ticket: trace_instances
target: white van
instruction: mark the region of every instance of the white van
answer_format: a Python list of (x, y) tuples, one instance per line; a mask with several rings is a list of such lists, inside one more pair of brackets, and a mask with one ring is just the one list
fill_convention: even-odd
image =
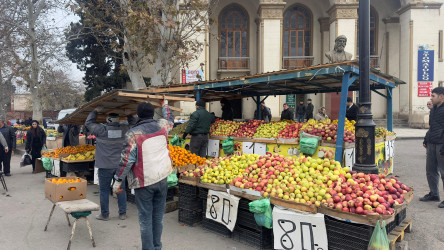
[[(60, 110), (60, 111), (57, 117), (57, 120), (60, 120), (64, 118), (65, 116), (70, 114), (74, 112), (77, 109), (73, 108), (75, 109), (68, 109)], [(56, 130), (58, 129), (59, 125), (58, 123), (49, 123), (48, 122), (47, 127), (51, 127), (55, 129)]]

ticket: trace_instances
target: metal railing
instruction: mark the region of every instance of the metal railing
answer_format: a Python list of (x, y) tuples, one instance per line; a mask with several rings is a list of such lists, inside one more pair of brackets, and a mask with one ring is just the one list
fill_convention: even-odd
[[(370, 55), (370, 66), (371, 68), (380, 69), (380, 59), (378, 55)], [(356, 59), (359, 60), (359, 56), (357, 56)]]
[(250, 69), (250, 58), (248, 57), (219, 57), (219, 70), (246, 70)]
[(285, 69), (293, 69), (307, 67), (312, 66), (313, 64), (314, 57), (312, 56), (285, 56), (283, 57), (282, 68)]

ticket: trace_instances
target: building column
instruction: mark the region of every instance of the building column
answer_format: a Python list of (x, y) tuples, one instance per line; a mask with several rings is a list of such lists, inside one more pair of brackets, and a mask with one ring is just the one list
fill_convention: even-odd
[(433, 66), (433, 70), (434, 78), (427, 81), (433, 83), (433, 87), (437, 87), (439, 79), (437, 78), (439, 73), (438, 54), (439, 41), (438, 37), (439, 31), (439, 27), (438, 23), (442, 23), (444, 19), (440, 15), (440, 9), (443, 3), (428, 3), (421, 1), (413, 1), (404, 4), (397, 13), (399, 14), (400, 32), (400, 43), (399, 62), (409, 62), (407, 63), (399, 63), (399, 70), (400, 78), (408, 84), (400, 86), (400, 96), (404, 97), (400, 99), (399, 103), (400, 109), (400, 114), (404, 117), (409, 119), (409, 123), (411, 127), (424, 127), (427, 122), (424, 118), (428, 113), (426, 106), (427, 101), (431, 98), (418, 96), (418, 81), (422, 81), (418, 77), (418, 70), (421, 70), (422, 65), (418, 65), (418, 50), (424, 49), (433, 51), (434, 55)]

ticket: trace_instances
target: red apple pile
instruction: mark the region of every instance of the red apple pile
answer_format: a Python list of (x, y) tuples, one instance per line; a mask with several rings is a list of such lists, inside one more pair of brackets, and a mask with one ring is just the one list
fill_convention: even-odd
[(323, 141), (327, 141), (336, 142), (337, 134), (337, 124), (331, 124), (317, 123), (317, 124), (306, 126), (304, 132), (321, 137)]
[(281, 138), (286, 139), (299, 138), (299, 130), (302, 128), (303, 124), (304, 123), (296, 123), (288, 125), (284, 129), (280, 131), (278, 137)]
[(228, 136), (239, 137), (253, 137), (255, 133), (256, 135), (257, 129), (258, 127), (267, 122), (260, 120), (248, 120), (250, 121), (240, 123), (239, 127), (232, 133)]
[(404, 196), (402, 195), (412, 190), (410, 188), (398, 181), (396, 177), (387, 178), (383, 175), (356, 173), (352, 173), (352, 179), (346, 180), (346, 177), (340, 175), (339, 179), (330, 186), (329, 194), (332, 196), (323, 204), (332, 209), (364, 215), (371, 214), (390, 215), (394, 213), (393, 206), (401, 204), (404, 202)]

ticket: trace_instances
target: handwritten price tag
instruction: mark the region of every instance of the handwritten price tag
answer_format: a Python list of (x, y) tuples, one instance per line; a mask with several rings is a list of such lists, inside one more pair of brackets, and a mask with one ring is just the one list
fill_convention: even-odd
[(209, 190), (208, 195), (206, 213), (206, 218), (211, 219), (225, 226), (230, 230), (233, 231), (236, 223), (237, 218), (238, 206), (240, 198), (226, 193)]

